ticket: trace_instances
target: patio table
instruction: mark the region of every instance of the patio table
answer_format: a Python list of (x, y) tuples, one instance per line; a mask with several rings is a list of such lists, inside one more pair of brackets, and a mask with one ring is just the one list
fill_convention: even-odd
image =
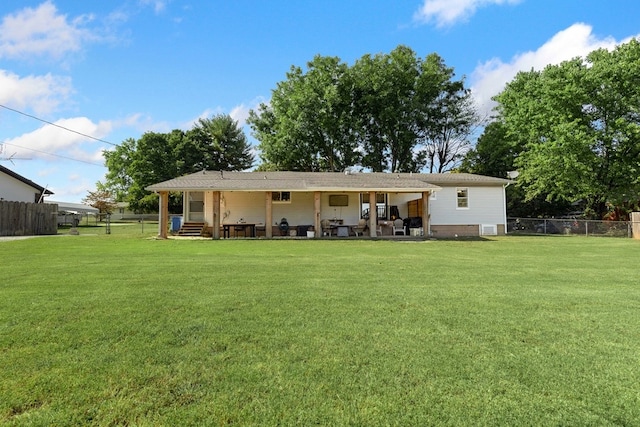
[(232, 226), (234, 229), (234, 237), (237, 237), (237, 232), (242, 229), (244, 236), (247, 237), (247, 228), (250, 233), (250, 237), (255, 237), (255, 229), (256, 223), (234, 223), (232, 224), (223, 224), (223, 238), (230, 238), (230, 233)]

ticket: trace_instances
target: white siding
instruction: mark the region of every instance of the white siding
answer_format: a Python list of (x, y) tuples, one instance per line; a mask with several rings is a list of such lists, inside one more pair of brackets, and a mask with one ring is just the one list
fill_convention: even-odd
[(6, 201), (25, 202), (32, 203), (36, 202), (35, 195), (40, 193), (37, 190), (31, 186), (26, 184), (25, 183), (10, 176), (0, 172), (0, 199)]
[[(323, 193), (321, 196), (321, 219), (343, 219), (344, 224), (352, 225), (357, 224), (360, 217), (360, 193), (344, 193), (334, 192), (332, 193)], [(348, 206), (329, 206), (329, 196), (334, 194), (344, 194), (348, 195)], [(312, 200), (313, 198), (313, 194), (311, 194)], [(312, 214), (313, 212), (313, 205), (312, 207)]]
[(221, 192), (221, 198), (220, 215), (222, 223), (235, 223), (242, 219), (248, 223), (265, 224), (265, 193), (261, 192)]
[[(445, 187), (437, 193), (437, 199), (430, 201), (431, 225), (458, 225), (481, 224), (504, 224), (505, 218), (505, 214), (504, 187), (470, 187), (458, 186), (456, 187)], [(457, 209), (457, 188), (468, 188), (468, 208), (462, 209)]]

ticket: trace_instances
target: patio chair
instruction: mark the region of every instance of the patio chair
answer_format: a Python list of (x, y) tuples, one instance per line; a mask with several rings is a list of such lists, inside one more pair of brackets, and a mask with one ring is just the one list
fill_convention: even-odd
[(394, 236), (400, 234), (404, 236), (406, 236), (406, 231), (404, 226), (404, 222), (403, 220), (398, 218), (398, 219), (394, 220), (392, 228)]
[(239, 232), (242, 232), (243, 237), (247, 237), (245, 225), (240, 225), (245, 223), (243, 219), (240, 219), (237, 226), (236, 224), (234, 227), (234, 236), (237, 237)]
[(367, 227), (367, 221), (364, 219), (360, 219), (358, 223), (358, 225), (352, 227), (352, 229), (356, 237), (360, 235), (360, 234), (364, 235), (364, 231)]
[(331, 222), (327, 219), (326, 219), (321, 220), (322, 235), (325, 236), (331, 236), (332, 231)]

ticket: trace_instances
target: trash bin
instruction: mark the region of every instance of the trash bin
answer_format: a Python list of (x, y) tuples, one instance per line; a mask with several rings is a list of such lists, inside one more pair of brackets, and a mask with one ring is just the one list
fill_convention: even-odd
[(308, 230), (313, 227), (310, 225), (298, 225), (297, 228), (297, 235), (300, 236), (304, 236), (306, 235)]
[(180, 230), (182, 223), (182, 216), (172, 216), (171, 219), (171, 224), (170, 231), (172, 232), (176, 232)]

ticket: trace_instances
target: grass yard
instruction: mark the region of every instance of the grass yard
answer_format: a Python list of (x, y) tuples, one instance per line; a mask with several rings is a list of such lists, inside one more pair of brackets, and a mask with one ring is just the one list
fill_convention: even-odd
[(114, 226), (110, 235), (81, 228), (81, 236), (59, 236), (0, 242), (0, 424), (12, 426), (87, 425), (330, 425), (334, 426), (415, 425), (568, 425), (575, 426), (640, 425), (640, 242), (629, 239), (569, 237), (504, 237), (487, 240), (406, 242), (353, 240), (315, 241), (302, 240), (158, 241), (148, 238), (157, 230), (152, 226), (129, 234)]

